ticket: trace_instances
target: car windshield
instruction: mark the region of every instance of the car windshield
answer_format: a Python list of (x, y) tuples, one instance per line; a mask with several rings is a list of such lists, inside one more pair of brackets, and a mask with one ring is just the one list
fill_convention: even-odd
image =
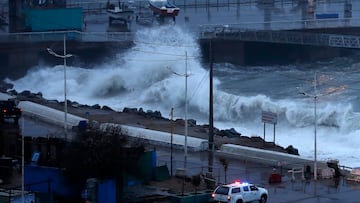
[(228, 195), (229, 191), (229, 187), (226, 187), (222, 186), (218, 188), (215, 192), (217, 194), (219, 194)]

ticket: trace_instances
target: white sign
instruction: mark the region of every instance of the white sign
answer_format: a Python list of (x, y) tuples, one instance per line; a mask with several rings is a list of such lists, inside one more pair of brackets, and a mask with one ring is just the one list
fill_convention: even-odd
[(276, 113), (263, 111), (262, 114), (262, 122), (267, 123), (276, 124), (277, 122), (277, 115)]

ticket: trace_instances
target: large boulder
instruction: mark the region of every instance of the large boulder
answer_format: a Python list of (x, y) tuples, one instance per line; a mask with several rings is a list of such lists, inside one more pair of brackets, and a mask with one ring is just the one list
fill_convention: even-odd
[(298, 149), (294, 147), (291, 145), (289, 145), (286, 149), (287, 153), (295, 155), (299, 155)]

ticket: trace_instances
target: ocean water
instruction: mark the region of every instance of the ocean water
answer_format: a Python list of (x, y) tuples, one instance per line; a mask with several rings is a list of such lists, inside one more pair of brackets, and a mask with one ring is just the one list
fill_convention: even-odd
[[(292, 64), (284, 66), (240, 66), (228, 63), (214, 64), (214, 126), (221, 129), (234, 128), (245, 136), (264, 136), (264, 126), (261, 120), (261, 111), (270, 111), (278, 114), (278, 121), (275, 127), (275, 143), (285, 147), (292, 145), (299, 149), (300, 156), (311, 159), (314, 157), (315, 113), (317, 118), (316, 136), (317, 140), (317, 160), (339, 159), (340, 165), (355, 167), (360, 166), (359, 153), (360, 155), (360, 104), (359, 100), (360, 80), (360, 57), (335, 58), (322, 62), (299, 64)], [(125, 107), (143, 108), (145, 110), (159, 110), (165, 118), (169, 118), (171, 107), (176, 118), (192, 118), (202, 125), (208, 123), (209, 101), (209, 64), (202, 64), (200, 48), (193, 34), (179, 26), (169, 25), (142, 29), (136, 32), (135, 46), (127, 51), (120, 53), (109, 61), (94, 68), (86, 67), (67, 66), (67, 96), (69, 100), (90, 105), (98, 104), (107, 106), (120, 111)], [(24, 77), (14, 80), (6, 79), (6, 81), (14, 84), (14, 89), (19, 92), (26, 90), (42, 93), (44, 98), (64, 101), (63, 65), (55, 66), (47, 66), (41, 65), (31, 68)], [(267, 124), (265, 128), (265, 140), (274, 142), (273, 125)], [(189, 112), (185, 115), (185, 103), (187, 99)], [(317, 87), (315, 92), (314, 86), (315, 74)], [(315, 112), (315, 96), (317, 103)]]

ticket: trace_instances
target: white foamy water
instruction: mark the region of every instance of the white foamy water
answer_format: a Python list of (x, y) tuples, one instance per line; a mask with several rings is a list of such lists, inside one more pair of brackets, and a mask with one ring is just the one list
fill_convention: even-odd
[[(360, 150), (358, 146), (360, 142), (359, 129), (360, 129), (358, 95), (359, 62), (350, 58), (344, 59), (335, 59), (325, 64), (321, 63), (284, 66), (255, 67), (237, 66), (229, 64), (214, 64), (214, 126), (221, 129), (234, 128), (243, 135), (263, 137), (263, 124), (261, 120), (261, 111), (268, 111), (277, 113), (279, 118), (276, 127), (275, 143), (285, 147), (292, 145), (299, 149), (301, 156), (312, 159), (314, 155), (314, 102), (313, 98), (298, 94), (300, 90), (310, 94), (314, 94), (312, 85), (315, 69), (320, 77), (329, 76), (326, 88), (323, 83), (318, 87), (317, 120), (317, 142), (318, 160), (339, 159), (341, 165), (352, 166), (360, 166), (359, 156)], [(124, 53), (118, 55), (106, 63), (96, 68), (67, 66), (67, 96), (69, 100), (90, 105), (98, 104), (108, 106), (120, 111), (125, 107), (143, 108), (145, 110), (160, 110), (163, 116), (168, 118), (171, 108), (175, 108), (175, 117), (184, 117), (185, 91), (187, 84), (188, 118), (194, 118), (200, 123), (208, 123), (209, 95), (209, 74), (206, 65), (201, 64), (201, 52), (194, 36), (178, 27), (167, 26), (137, 31), (136, 37), (136, 45)], [(14, 84), (14, 89), (19, 92), (26, 90), (42, 93), (44, 98), (62, 101), (64, 96), (63, 69), (62, 65), (51, 67), (41, 66), (32, 68), (23, 78), (14, 81), (8, 81)], [(266, 141), (273, 141), (273, 128), (272, 124), (266, 124)], [(326, 95), (326, 91), (331, 87), (337, 87), (345, 84), (345, 89), (335, 94)]]

